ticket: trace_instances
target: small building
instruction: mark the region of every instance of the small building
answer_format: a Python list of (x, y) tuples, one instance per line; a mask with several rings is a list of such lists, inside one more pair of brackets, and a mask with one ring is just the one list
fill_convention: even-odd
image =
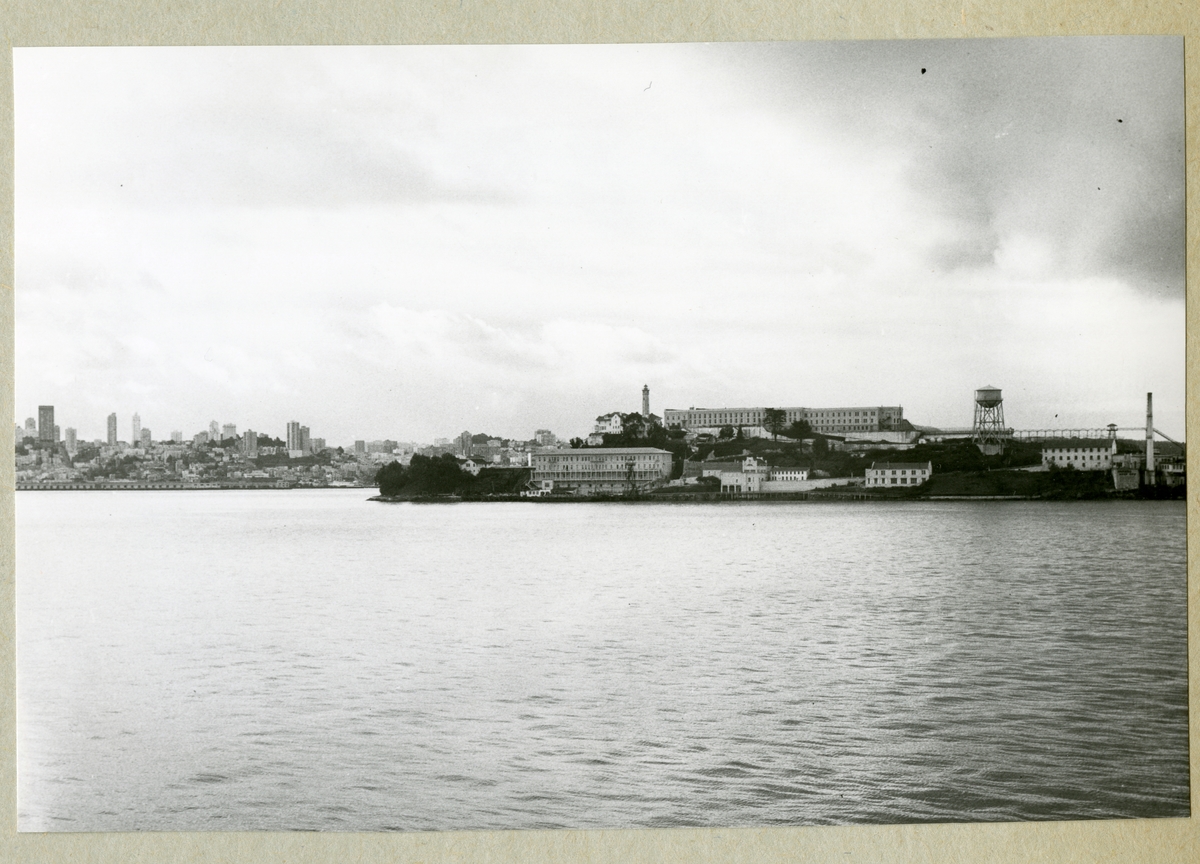
[(1083, 471), (1106, 471), (1113, 468), (1113, 458), (1117, 452), (1116, 439), (1050, 439), (1043, 442), (1041, 450), (1043, 467), (1072, 468)]
[(797, 467), (772, 467), (760, 458), (747, 455), (739, 462), (708, 462), (699, 464), (699, 477), (711, 476), (720, 479), (722, 494), (730, 495), (765, 494), (809, 491), (812, 487), (809, 483), (809, 469)]
[(628, 448), (580, 448), (539, 452), (531, 455), (531, 487), (550, 492), (580, 495), (619, 494), (665, 484), (671, 476), (673, 454), (669, 451), (647, 447)]
[(773, 467), (770, 471), (769, 481), (774, 482), (797, 481), (804, 481), (808, 480), (809, 472), (808, 468), (786, 467)]
[(598, 416), (594, 427), (594, 433), (601, 434), (620, 434), (623, 430), (623, 421), (620, 412), (613, 412), (611, 413)]
[(875, 462), (866, 470), (865, 483), (866, 488), (872, 488), (919, 485), (927, 481), (932, 475), (932, 462), (918, 463)]

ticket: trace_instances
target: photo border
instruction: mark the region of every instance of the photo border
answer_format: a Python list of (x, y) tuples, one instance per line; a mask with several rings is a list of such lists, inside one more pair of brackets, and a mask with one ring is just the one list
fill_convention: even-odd
[[(1196, 184), (1200, 162), (1195, 145), (1200, 129), (1200, 4), (1183, 0), (993, 0), (972, 3), (921, 0), (516, 0), (506, 3), (475, 0), (347, 0), (338, 4), (282, 0), (115, 0), (83, 3), (66, 0), (4, 0), (0, 22), (8, 46), (572, 43), (866, 39), (1111, 35), (1180, 35), (1184, 37), (1187, 164), (1187, 428), (1200, 430), (1200, 399), (1193, 397), (1200, 339), (1194, 291), (1200, 277)], [(0, 460), (0, 823), (0, 860), (30, 862), (289, 861), (415, 862), (419, 861), (558, 862), (656, 862), (665, 860), (727, 862), (861, 861), (884, 862), (1091, 862), (1098, 861), (1193, 862), (1200, 859), (1196, 769), (1200, 746), (1195, 719), (1200, 713), (1199, 686), (1189, 690), (1192, 817), (1181, 819), (819, 827), (444, 832), (440, 833), (174, 832), (94, 834), (16, 833), (15, 672), (15, 470), (12, 460)], [(11, 49), (0, 66), (0, 281), (0, 354), (5, 372), (0, 390), (0, 412), (13, 417), (14, 299), (13, 69)], [(1195, 578), (1200, 495), (1188, 497), (1188, 680), (1196, 682), (1200, 588)], [(13, 451), (12, 424), (2, 423), (0, 444)]]

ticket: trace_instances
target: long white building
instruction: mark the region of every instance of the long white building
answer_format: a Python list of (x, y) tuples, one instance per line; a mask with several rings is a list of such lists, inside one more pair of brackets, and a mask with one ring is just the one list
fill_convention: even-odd
[(533, 453), (531, 459), (531, 482), (537, 489), (548, 492), (563, 492), (580, 495), (619, 494), (636, 489), (649, 488), (669, 480), (672, 467), (672, 455), (669, 451), (649, 447), (645, 448), (583, 448)]
[(1115, 437), (1110, 439), (1053, 439), (1042, 441), (1042, 465), (1047, 468), (1053, 465), (1059, 468), (1072, 467), (1077, 470), (1110, 470), (1113, 466), (1113, 458), (1116, 454), (1117, 448)]
[(906, 486), (919, 485), (927, 481), (932, 474), (932, 465), (929, 461), (922, 463), (874, 462), (865, 472), (865, 487), (874, 488), (885, 486)]
[[(898, 428), (903, 420), (903, 409), (899, 406), (858, 406), (852, 407), (818, 408), (794, 407), (783, 408), (786, 424), (806, 420), (815, 432), (826, 434), (845, 434), (890, 431)], [(685, 429), (697, 429), (763, 425), (766, 407), (746, 408), (712, 408), (664, 409), (663, 421), (668, 428), (677, 425)]]

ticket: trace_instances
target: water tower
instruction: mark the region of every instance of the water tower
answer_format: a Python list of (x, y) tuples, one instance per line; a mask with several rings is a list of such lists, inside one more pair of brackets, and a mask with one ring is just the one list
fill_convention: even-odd
[(989, 386), (975, 390), (975, 414), (972, 440), (984, 455), (995, 455), (1002, 454), (1008, 433), (1004, 420), (1002, 395), (1000, 389)]

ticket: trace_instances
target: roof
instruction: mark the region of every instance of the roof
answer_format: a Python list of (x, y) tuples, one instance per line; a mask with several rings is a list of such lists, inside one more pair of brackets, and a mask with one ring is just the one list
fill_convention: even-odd
[(1114, 439), (1106, 438), (1064, 438), (1060, 439), (1046, 439), (1041, 442), (1041, 449), (1055, 448), (1059, 449), (1068, 448), (1099, 448), (1108, 449), (1112, 447)]
[(743, 470), (743, 462), (721, 461), (705, 461), (697, 463), (704, 471), (717, 471), (740, 472)]
[(914, 463), (888, 462), (872, 462), (871, 469), (881, 470), (902, 469), (917, 469), (932, 470), (931, 462)]
[(544, 452), (534, 454), (535, 456), (546, 455), (567, 455), (584, 453), (594, 455), (644, 455), (661, 454), (672, 455), (670, 451), (649, 447), (621, 447), (613, 448), (591, 447), (582, 447)]

